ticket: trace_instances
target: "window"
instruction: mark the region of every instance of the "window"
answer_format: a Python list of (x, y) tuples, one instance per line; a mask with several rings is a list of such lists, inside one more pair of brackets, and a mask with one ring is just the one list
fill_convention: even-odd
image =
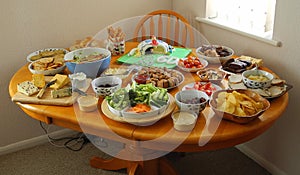
[(254, 35), (269, 39), (272, 39), (273, 33), (273, 28), (275, 13), (275, 8), (276, 0), (207, 0), (206, 13), (206, 19), (212, 22), (235, 29), (241, 31)]

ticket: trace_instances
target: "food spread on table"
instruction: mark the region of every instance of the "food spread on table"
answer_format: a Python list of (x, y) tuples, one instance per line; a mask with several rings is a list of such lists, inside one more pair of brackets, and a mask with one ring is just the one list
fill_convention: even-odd
[[(198, 79), (191, 83), (185, 84), (181, 90), (186, 90), (193, 89), (205, 92), (211, 98), (216, 98), (210, 100), (215, 102), (215, 109), (229, 114), (244, 117), (252, 116), (266, 109), (263, 102), (248, 95), (240, 91), (243, 89), (258, 94), (263, 98), (275, 98), (284, 94), (289, 88), (285, 81), (274, 75), (271, 86), (267, 88), (248, 88), (243, 81), (242, 72), (254, 69), (260, 69), (263, 63), (262, 59), (252, 57), (243, 55), (239, 57), (232, 57), (223, 62), (220, 68), (207, 68), (208, 62), (192, 55), (187, 55), (191, 52), (185, 52), (180, 57), (172, 56), (173, 53), (183, 48), (175, 48), (167, 43), (152, 36), (152, 38), (140, 42), (137, 47), (129, 51), (125, 56), (130, 56), (136, 59), (142, 56), (151, 56), (157, 54), (161, 55), (151, 60), (142, 60), (148, 62), (154, 61), (157, 65), (161, 63), (162, 67), (150, 65), (139, 65), (139, 70), (135, 66), (127, 67), (109, 67), (103, 72), (101, 76), (122, 76), (122, 79), (131, 78), (130, 84), (117, 90), (113, 93), (104, 97), (110, 111), (117, 116), (127, 118), (152, 117), (164, 111), (170, 102), (170, 95), (167, 91), (184, 83), (184, 78), (183, 71), (198, 75)], [(89, 112), (97, 109), (98, 98), (94, 96), (86, 96), (85, 92), (89, 87), (90, 82), (88, 82), (85, 74), (81, 72), (71, 74), (57, 73), (51, 76), (32, 72), (32, 79), (18, 83), (16, 98), (11, 98), (15, 101), (34, 103), (34, 99), (39, 104), (46, 104), (53, 105), (49, 101), (61, 100), (64, 101), (69, 100), (68, 106), (77, 102), (71, 97), (74, 92), (80, 92), (81, 96), (78, 100), (79, 108), (84, 112)], [(33, 61), (31, 68), (35, 70), (47, 70), (56, 69), (64, 64), (64, 56), (67, 52), (63, 49), (44, 49), (31, 54), (28, 58), (29, 61)], [(226, 57), (233, 53), (225, 47), (214, 45), (202, 46), (200, 52), (206, 56), (215, 57)], [(106, 57), (106, 55), (100, 54), (91, 54), (83, 57), (77, 56), (67, 62), (85, 63)], [(87, 37), (69, 48), (71, 50), (75, 50), (96, 42), (93, 38)], [(262, 82), (269, 81), (268, 77), (263, 75), (250, 75), (245, 78), (257, 82)], [(107, 28), (111, 38), (118, 36), (124, 37), (122, 29)], [(193, 104), (203, 101), (203, 99), (194, 97), (184, 103)], [(228, 87), (231, 91), (219, 92), (225, 87), (221, 80), (228, 82)], [(185, 69), (195, 69), (197, 68), (202, 70), (197, 71), (185, 71)], [(217, 97), (212, 96), (214, 92), (218, 93)], [(67, 105), (60, 102), (54, 105)], [(137, 73), (131, 73), (134, 69)], [(181, 69), (175, 70), (176, 66)], [(106, 83), (101, 86), (107, 87)], [(43, 99), (48, 102), (43, 103)], [(168, 69), (168, 65), (173, 65), (169, 68)]]

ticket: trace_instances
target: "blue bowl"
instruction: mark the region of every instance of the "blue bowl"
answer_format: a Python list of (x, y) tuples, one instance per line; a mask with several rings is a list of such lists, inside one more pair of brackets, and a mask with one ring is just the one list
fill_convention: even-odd
[[(66, 61), (66, 65), (68, 69), (71, 73), (75, 73), (82, 72), (86, 74), (88, 78), (95, 78), (99, 76), (104, 71), (109, 67), (111, 60), (111, 53), (109, 50), (102, 48), (91, 47), (87, 47), (87, 48), (78, 49), (68, 53), (65, 55), (64, 60)], [(105, 56), (104, 58), (91, 61), (79, 62), (79, 63), (71, 61), (74, 60), (74, 56), (80, 57), (81, 58), (90, 55), (94, 55), (96, 54), (104, 54)]]

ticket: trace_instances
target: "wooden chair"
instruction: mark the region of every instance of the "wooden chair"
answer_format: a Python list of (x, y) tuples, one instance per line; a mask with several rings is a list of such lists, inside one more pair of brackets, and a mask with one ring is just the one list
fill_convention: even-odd
[(144, 40), (149, 39), (154, 35), (159, 39), (164, 41), (171, 45), (177, 46), (192, 47), (194, 46), (194, 37), (193, 28), (185, 18), (181, 15), (173, 11), (169, 10), (157, 10), (149, 13), (140, 20), (135, 29), (134, 33), (134, 37), (133, 41), (139, 42)]

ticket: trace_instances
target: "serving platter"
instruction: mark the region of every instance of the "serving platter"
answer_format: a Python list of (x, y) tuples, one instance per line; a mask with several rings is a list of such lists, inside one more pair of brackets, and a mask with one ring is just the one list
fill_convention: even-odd
[[(263, 97), (267, 99), (273, 99), (279, 97), (283, 95), (288, 91), (293, 88), (293, 86), (289, 84), (285, 83), (279, 84), (272, 84), (270, 87), (262, 89), (263, 88), (255, 88), (257, 89), (247, 87), (243, 82), (241, 79), (242, 79), (242, 77), (241, 75), (232, 75), (228, 77), (228, 88), (231, 89), (244, 89), (251, 90), (259, 94)], [(235, 82), (231, 82), (230, 80), (232, 76), (235, 76), (234, 81)], [(285, 82), (284, 80), (283, 82)]]
[[(180, 78), (182, 80), (178, 82), (175, 86), (165, 87), (163, 88), (170, 90), (168, 89), (172, 89), (175, 88), (179, 86), (183, 83), (185, 79), (183, 74), (179, 71), (171, 69), (167, 69), (170, 71), (176, 73)], [(135, 82), (135, 77), (140, 74), (138, 72), (134, 74), (131, 79), (133, 83), (134, 80)], [(159, 69), (161, 68), (157, 68), (155, 69)]]
[[(12, 97), (12, 101), (15, 102), (27, 103), (34, 104), (50, 105), (59, 106), (70, 106), (74, 104), (79, 96), (79, 93), (75, 92), (70, 96), (68, 97), (56, 98), (52, 98), (51, 95), (51, 90), (53, 89), (47, 88), (42, 98), (37, 98), (36, 95), (28, 96), (19, 92), (18, 92)], [(88, 78), (86, 84), (86, 86), (82, 88), (80, 88), (81, 91), (86, 92), (88, 89), (92, 80)], [(46, 83), (47, 82), (48, 82), (54, 77), (52, 76), (45, 76)], [(71, 83), (67, 84), (62, 88), (71, 87)]]
[(171, 95), (169, 95), (169, 104), (164, 112), (158, 115), (152, 117), (140, 118), (129, 118), (121, 117), (117, 115), (110, 111), (108, 104), (106, 99), (105, 98), (101, 104), (101, 109), (104, 114), (109, 118), (115, 121), (125, 123), (130, 123), (135, 125), (146, 126), (151, 125), (160, 120), (170, 115), (176, 106), (175, 100), (173, 96)]
[[(228, 87), (231, 89), (236, 89), (233, 87), (244, 87), (242, 88), (238, 88), (241, 89), (246, 89), (251, 90), (258, 93), (259, 94), (263, 97), (267, 99), (272, 99), (277, 98), (285, 94), (288, 90), (292, 89), (293, 86), (289, 84), (285, 84), (281, 86), (273, 85), (271, 87), (264, 89), (255, 89), (249, 88), (243, 84), (243, 82), (239, 83), (228, 83)], [(268, 94), (268, 90), (269, 92), (271, 88), (275, 88), (273, 87), (278, 87), (282, 89), (280, 92), (275, 95)]]

